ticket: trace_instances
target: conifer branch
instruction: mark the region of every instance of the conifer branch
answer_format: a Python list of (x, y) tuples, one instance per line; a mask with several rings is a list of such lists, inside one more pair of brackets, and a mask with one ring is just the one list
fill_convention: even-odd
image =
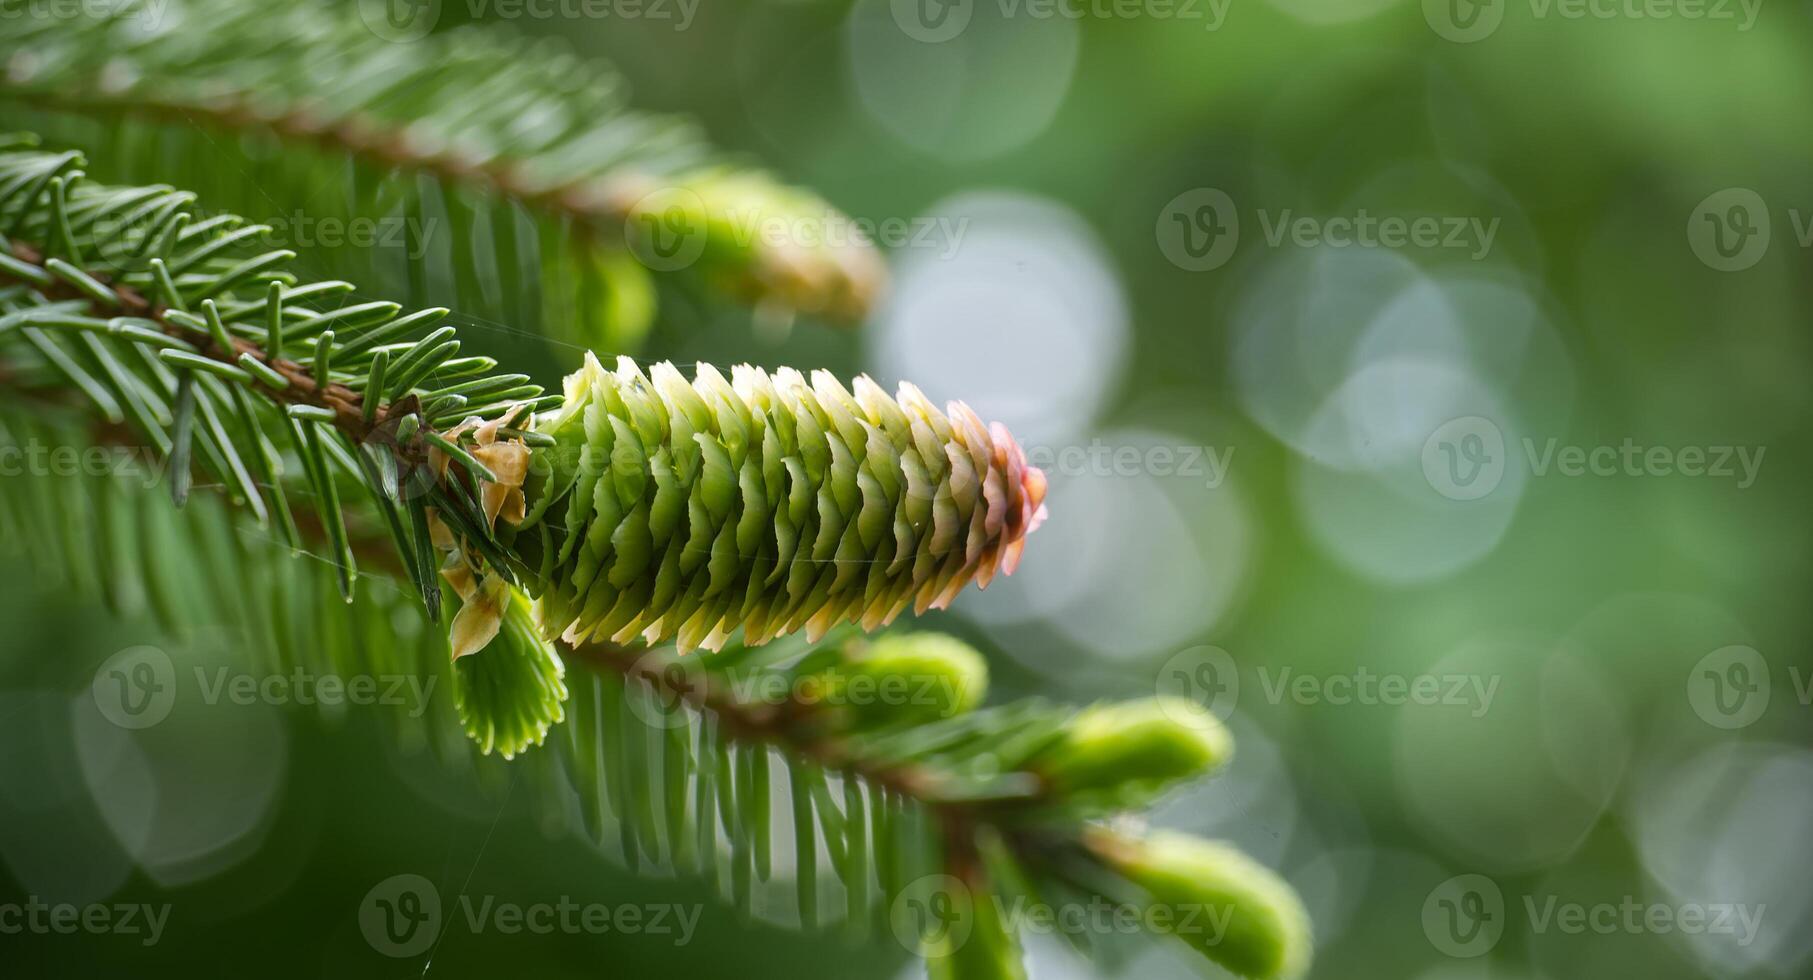
[[(216, 188), (238, 186), (230, 203), (258, 214), (269, 204), (267, 186), (295, 181), (314, 186), (344, 184), (344, 162), (358, 164), (355, 195), (321, 195), (310, 210), (346, 220), (398, 218), (430, 224), (417, 175), (447, 191), (432, 207), (447, 211), (442, 227), (409, 229), (410, 273), (394, 287), (470, 272), (453, 258), (439, 258), (495, 239), (516, 253), (490, 270), (513, 298), (497, 309), (462, 302), (467, 313), (499, 317), (515, 309), (543, 307), (545, 323), (566, 338), (626, 350), (648, 327), (650, 277), (678, 273), (738, 301), (850, 323), (860, 320), (878, 296), (885, 276), (874, 250), (843, 216), (816, 197), (720, 159), (689, 122), (629, 110), (623, 80), (594, 61), (578, 59), (552, 39), (528, 40), (503, 31), (462, 28), (411, 39), (391, 39), (323, 0), (269, 7), (214, 0), (147, 0), (116, 4), (101, 18), (0, 17), (0, 96), (17, 100), (34, 129), (82, 139), (115, 167), (141, 163), (146, 135), (168, 144)], [(289, 150), (274, 161), (240, 154), (219, 134), (273, 136)], [(329, 257), (368, 284), (396, 273), (371, 256), (344, 249)], [(812, 230), (775, 241), (760, 230), (775, 223)], [(534, 217), (529, 235), (513, 230), (513, 207)], [(155, 123), (145, 134), (125, 134), (123, 122)], [(0, 0), (0, 12), (23, 1)], [(570, 302), (576, 285), (586, 300)]]
[[(170, 462), (173, 501), (201, 519), (189, 492), (191, 472), (209, 472), (262, 525), (303, 546), (284, 485), (309, 492), (335, 583), (354, 622), (383, 624), (380, 657), (412, 653), (417, 670), (452, 672), (457, 722), (484, 751), (510, 757), (548, 739), (591, 836), (614, 832), (628, 862), (659, 861), (713, 875), (739, 903), (772, 871), (771, 750), (781, 752), (793, 811), (801, 922), (820, 922), (819, 847), (844, 889), (844, 921), (858, 931), (917, 889), (935, 888), (967, 926), (963, 939), (942, 927), (920, 935), (932, 975), (965, 979), (1021, 976), (1016, 940), (992, 897), (1022, 882), (1038, 896), (1080, 880), (1125, 904), (1211, 905), (1234, 924), (1225, 934), (1182, 937), (1209, 958), (1252, 977), (1294, 976), (1307, 962), (1307, 923), (1289, 887), (1233, 851), (1184, 838), (1116, 836), (1098, 824), (1224, 762), (1231, 749), (1225, 728), (1194, 703), (1159, 701), (1069, 709), (1032, 701), (980, 709), (987, 673), (976, 651), (934, 634), (858, 640), (842, 631), (877, 628), (909, 606), (940, 606), (968, 583), (1011, 568), (1042, 514), (1043, 480), (1003, 429), (989, 430), (959, 405), (940, 412), (907, 386), (897, 400), (862, 382), (853, 395), (829, 377), (739, 370), (730, 382), (705, 366), (690, 383), (669, 366), (586, 365), (553, 397), (486, 359), (461, 359), (446, 309), (404, 314), (395, 303), (347, 303), (350, 283), (299, 281), (285, 249), (258, 253), (238, 218), (195, 213), (189, 196), (165, 187), (101, 187), (85, 181), (80, 154), (35, 151), (27, 139), (0, 138), (0, 357), (7, 383), (58, 376), (104, 425), (125, 425)], [(121, 560), (76, 564), (82, 538), (110, 543), (118, 532), (81, 533), (96, 512), (151, 530), (168, 520), (104, 485), (67, 495), (32, 486), (21, 501), (0, 497), (0, 519), (23, 528), (47, 508), (65, 539), (34, 528), (18, 538), (118, 595)], [(413, 640), (397, 636), (389, 598), (353, 590), (355, 542), (367, 515), (390, 534), (393, 555), (429, 612)], [(873, 701), (849, 695), (930, 682), (938, 698)], [(171, 610), (183, 601), (151, 574), (134, 585)], [(166, 528), (155, 549), (165, 563), (191, 530)], [(821, 645), (769, 643), (799, 628)], [(597, 645), (641, 636), (647, 650)], [(440, 604), (456, 611), (446, 635), (438, 627)], [(254, 608), (243, 625), (270, 630)], [(18, 438), (0, 413), (0, 441)]]

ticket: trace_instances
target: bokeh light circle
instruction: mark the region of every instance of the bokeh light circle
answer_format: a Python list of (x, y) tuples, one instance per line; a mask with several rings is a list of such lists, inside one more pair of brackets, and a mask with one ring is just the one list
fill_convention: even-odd
[(1628, 820), (1644, 869), (1657, 883), (1656, 899), (1678, 906), (1687, 904), (1741, 906), (1757, 913), (1758, 927), (1752, 936), (1711, 930), (1676, 936), (1708, 967), (1733, 976), (1763, 971), (1782, 976), (1803, 975), (1813, 959), (1813, 882), (1805, 872), (1813, 863), (1813, 839), (1806, 834), (1807, 814), (1813, 810), (1813, 752), (1784, 744), (1720, 741), (1683, 759), (1655, 752), (1628, 803)]
[(908, 248), (898, 254), (894, 293), (869, 330), (871, 369), (881, 380), (910, 379), (938, 403), (961, 397), (987, 421), (1002, 421), (1024, 445), (1061, 444), (1092, 421), (1121, 377), (1130, 340), (1127, 299), (1102, 247), (1074, 212), (1042, 199), (1016, 194), (977, 192), (948, 198), (933, 205), (925, 214), (952, 231), (928, 249)]
[[(1126, 470), (1117, 468), (1111, 456), (1073, 471), (1062, 452), (1051, 474), (1047, 505), (1052, 514), (1079, 515), (1071, 520), (1050, 519), (1027, 544), (1027, 559), (1012, 577), (997, 578), (987, 590), (960, 599), (955, 608), (998, 628), (1035, 620), (1103, 660), (1126, 661), (1182, 649), (1217, 624), (1242, 596), (1253, 547), (1250, 512), (1230, 479), (1209, 477), (1210, 464), (1182, 476), (1177, 463), (1190, 447), (1206, 458), (1209, 447), (1189, 446), (1193, 440), (1176, 434), (1133, 429), (1111, 429), (1080, 444), (1121, 454), (1118, 459), (1140, 461)], [(1050, 664), (1049, 652), (1027, 651), (1028, 663)], [(1165, 468), (1154, 465), (1157, 459), (1171, 460)]]
[(1510, 637), (1479, 639), (1430, 665), (1422, 672), (1438, 678), (1443, 694), (1441, 703), (1403, 705), (1394, 726), (1393, 772), (1399, 795), (1415, 827), (1479, 871), (1517, 873), (1559, 862), (1575, 851), (1608, 808), (1624, 779), (1631, 743), (1627, 711), (1610, 680), (1576, 650), (1531, 639)]
[(856, 95), (868, 114), (897, 139), (919, 151), (953, 162), (988, 159), (1020, 147), (1046, 129), (1062, 104), (1076, 70), (1082, 34), (1076, 19), (1060, 16), (1032, 16), (1024, 6), (1016, 11), (997, 3), (979, 2), (945, 6), (965, 10), (970, 16), (955, 32), (945, 36), (955, 21), (922, 27), (897, 16), (891, 0), (858, 0), (846, 23), (846, 63)]

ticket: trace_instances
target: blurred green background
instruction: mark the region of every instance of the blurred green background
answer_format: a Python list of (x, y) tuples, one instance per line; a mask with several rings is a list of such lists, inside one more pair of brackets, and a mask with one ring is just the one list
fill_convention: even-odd
[[(1052, 475), (1051, 520), (1031, 539), (1020, 574), (922, 621), (972, 638), (992, 656), (998, 698), (1033, 692), (1068, 701), (1167, 692), (1197, 697), (1228, 718), (1239, 744), (1232, 770), (1167, 802), (1153, 821), (1231, 839), (1292, 878), (1316, 917), (1319, 977), (1790, 977), (1813, 970), (1813, 773), (1809, 588), (1809, 259), (1813, 259), (1813, 21), (1799, 4), (1269, 0), (1048, 6), (1034, 1), (649, 0), (639, 7), (442, 0), (441, 29), (472, 18), (556, 36), (621, 66), (643, 107), (693, 113), (715, 140), (814, 190), (888, 240), (891, 295), (860, 330), (747, 331), (733, 314), (658, 335), (648, 356), (784, 364), (909, 381), (1008, 424)], [(399, 755), (360, 711), (336, 725), (301, 711), (226, 705), (130, 738), (99, 719), (87, 694), (94, 667), (123, 647), (171, 642), (48, 589), (11, 563), (0, 599), (0, 884), (50, 901), (170, 903), (174, 917), (162, 940), (0, 934), (6, 974), (398, 976), (421, 967), (374, 955), (358, 929), (360, 899), (399, 872), (508, 900), (702, 903), (696, 937), (444, 934), (426, 975), (890, 977), (921, 972), (893, 942), (809, 937), (718, 905), (698, 883), (633, 876), (581, 842), (544, 836), (529, 794), (443, 775), (428, 758)], [(1104, 966), (1083, 963), (1052, 938), (1030, 938), (1033, 977), (1190, 977), (1198, 968), (1154, 940)], [(1440, 230), (1420, 242), (1351, 241), (1369, 219)], [(1692, 908), (1758, 915), (1756, 930), (1691, 928)]]

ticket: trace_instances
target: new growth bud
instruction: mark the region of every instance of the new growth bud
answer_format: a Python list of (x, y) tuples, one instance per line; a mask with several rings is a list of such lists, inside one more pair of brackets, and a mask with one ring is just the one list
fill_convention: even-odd
[(713, 287), (745, 301), (827, 317), (843, 323), (857, 323), (871, 310), (887, 278), (878, 252), (856, 223), (810, 193), (782, 186), (760, 173), (707, 168), (661, 180), (643, 177), (620, 177), (607, 194), (612, 209), (624, 215), (626, 240), (632, 253), (650, 268), (664, 272), (686, 270), (697, 274)]
[(1044, 750), (1031, 765), (1045, 778), (1052, 796), (1110, 808), (1134, 807), (1149, 803), (1174, 783), (1213, 771), (1233, 756), (1232, 736), (1217, 718), (1191, 700), (1163, 697), (1086, 708), (1073, 719), (1061, 740)]
[(972, 711), (985, 697), (988, 678), (985, 660), (974, 648), (948, 635), (928, 633), (887, 634), (872, 641), (851, 643), (848, 659), (803, 678), (804, 686), (853, 727), (878, 727), (893, 724), (924, 724)]
[[(563, 662), (539, 633), (528, 601), (512, 588), (501, 587), (501, 620), (494, 636), (482, 648), (453, 662), (455, 707), (465, 730), (486, 755), (496, 750), (507, 759), (543, 741), (549, 729), (564, 719), (565, 684)], [(448, 595), (447, 602), (458, 604), (458, 599)]]
[(1311, 959), (1312, 942), (1308, 915), (1290, 886), (1270, 870), (1231, 846), (1176, 832), (1158, 832), (1145, 839), (1129, 839), (1098, 831), (1087, 839), (1090, 847), (1106, 864), (1145, 891), (1154, 907), (1168, 907), (1177, 914), (1152, 918), (1179, 939), (1237, 975), (1265, 980), (1285, 980), (1303, 975)]

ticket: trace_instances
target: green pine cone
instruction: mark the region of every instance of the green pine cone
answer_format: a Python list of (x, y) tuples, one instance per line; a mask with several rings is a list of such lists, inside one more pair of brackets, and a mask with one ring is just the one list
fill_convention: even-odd
[(1001, 425), (988, 428), (961, 402), (941, 413), (916, 389), (904, 383), (895, 401), (865, 377), (857, 379), (854, 396), (828, 374), (736, 368), (730, 381), (705, 364), (690, 384), (670, 363), (657, 364), (647, 376), (626, 357), (610, 372), (589, 355), (584, 366), (567, 379), (563, 409), (537, 426), (556, 443), (536, 452), (525, 520), (516, 533), (541, 536), (539, 612), (544, 630), (574, 644), (590, 640), (666, 642), (715, 650), (740, 626), (750, 646), (802, 628), (813, 641), (842, 621), (875, 630), (907, 609), (943, 608), (973, 579), (982, 586), (1017, 565), (1026, 536), (1044, 518), (1045, 479)]

